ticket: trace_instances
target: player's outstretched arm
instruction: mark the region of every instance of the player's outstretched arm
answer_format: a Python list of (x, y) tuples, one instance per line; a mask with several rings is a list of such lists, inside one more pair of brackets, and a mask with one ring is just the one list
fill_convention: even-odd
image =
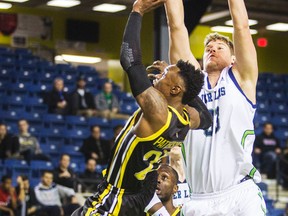
[(245, 5), (244, 0), (228, 0), (229, 7), (231, 15), (233, 21), (234, 31), (233, 35), (234, 49), (236, 60), (233, 70), (234, 72), (235, 70), (240, 79), (240, 85), (243, 84), (244, 88), (244, 92), (247, 84), (247, 89), (251, 89), (251, 86), (255, 88), (258, 76), (257, 56), (255, 47), (251, 36), (248, 22), (248, 18), (247, 11)]
[(133, 10), (128, 19), (124, 33), (123, 40), (121, 48), (120, 61), (123, 69), (127, 72), (132, 92), (143, 112), (144, 120), (149, 126), (147, 130), (151, 130), (152, 133), (159, 130), (166, 122), (168, 114), (167, 102), (163, 95), (157, 90), (153, 88), (148, 78), (144, 65), (142, 64), (142, 60), (140, 44), (140, 36), (142, 20), (142, 15), (146, 12), (162, 3), (165, 0), (137, 0), (133, 6)]
[(189, 35), (184, 22), (184, 11), (183, 4), (182, 0), (167, 0), (165, 4), (165, 7), (167, 20), (169, 32), (169, 54), (170, 64), (174, 64), (180, 59), (185, 60), (183, 61), (188, 61), (195, 66), (196, 69), (200, 69), (200, 65), (196, 59), (193, 55), (190, 49)]

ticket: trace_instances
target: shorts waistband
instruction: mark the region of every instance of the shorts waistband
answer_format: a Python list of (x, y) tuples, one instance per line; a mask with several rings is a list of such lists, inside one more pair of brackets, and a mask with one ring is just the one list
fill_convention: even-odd
[(221, 191), (210, 193), (196, 194), (192, 193), (190, 196), (191, 198), (200, 199), (214, 198), (229, 194), (234, 192), (238, 190), (242, 190), (242, 188), (244, 188), (248, 186), (252, 186), (255, 185), (253, 179), (247, 179), (244, 181), (242, 181), (242, 183), (235, 185), (227, 189)]

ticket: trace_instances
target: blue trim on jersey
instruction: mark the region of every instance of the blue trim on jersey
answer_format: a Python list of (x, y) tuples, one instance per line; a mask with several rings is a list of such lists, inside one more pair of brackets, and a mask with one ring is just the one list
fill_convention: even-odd
[(254, 104), (250, 101), (242, 90), (237, 81), (232, 71), (232, 67), (230, 67), (228, 73), (231, 79), (234, 83), (235, 85), (242, 94), (251, 105), (253, 108), (256, 108), (256, 104)]
[(206, 77), (207, 79), (207, 85), (208, 89), (212, 89), (211, 84), (210, 84), (208, 76)]

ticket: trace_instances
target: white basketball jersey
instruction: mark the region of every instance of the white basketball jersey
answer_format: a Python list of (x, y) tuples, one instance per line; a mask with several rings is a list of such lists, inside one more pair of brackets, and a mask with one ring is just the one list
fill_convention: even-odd
[(249, 174), (257, 182), (261, 180), (260, 173), (253, 167), (251, 154), (255, 137), (254, 132), (253, 120), (256, 106), (252, 104), (242, 91), (233, 74), (231, 67), (226, 67), (221, 73), (220, 77), (216, 86), (212, 89), (209, 83), (207, 74), (205, 74), (205, 79), (204, 86), (200, 92), (199, 96), (206, 105), (213, 117), (213, 125), (207, 130), (190, 130), (184, 142), (182, 150), (187, 181), (190, 186), (192, 193), (209, 193), (221, 191), (239, 183), (242, 178)]

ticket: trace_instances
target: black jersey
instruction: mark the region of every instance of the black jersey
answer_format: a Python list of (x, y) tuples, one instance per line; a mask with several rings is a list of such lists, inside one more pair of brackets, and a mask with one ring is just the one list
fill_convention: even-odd
[(169, 149), (175, 146), (180, 146), (184, 140), (189, 128), (190, 119), (186, 109), (183, 109), (184, 116), (180, 115), (177, 110), (170, 106), (168, 106), (168, 115), (166, 123), (163, 127), (151, 136), (143, 138), (137, 137), (134, 132), (134, 126), (137, 120), (142, 113), (140, 109), (133, 114), (117, 138), (110, 157), (110, 161), (108, 166), (106, 175), (107, 181), (115, 187), (124, 189), (127, 191), (138, 191), (142, 186), (142, 182), (145, 178), (147, 173), (157, 169), (161, 159), (167, 155)]

